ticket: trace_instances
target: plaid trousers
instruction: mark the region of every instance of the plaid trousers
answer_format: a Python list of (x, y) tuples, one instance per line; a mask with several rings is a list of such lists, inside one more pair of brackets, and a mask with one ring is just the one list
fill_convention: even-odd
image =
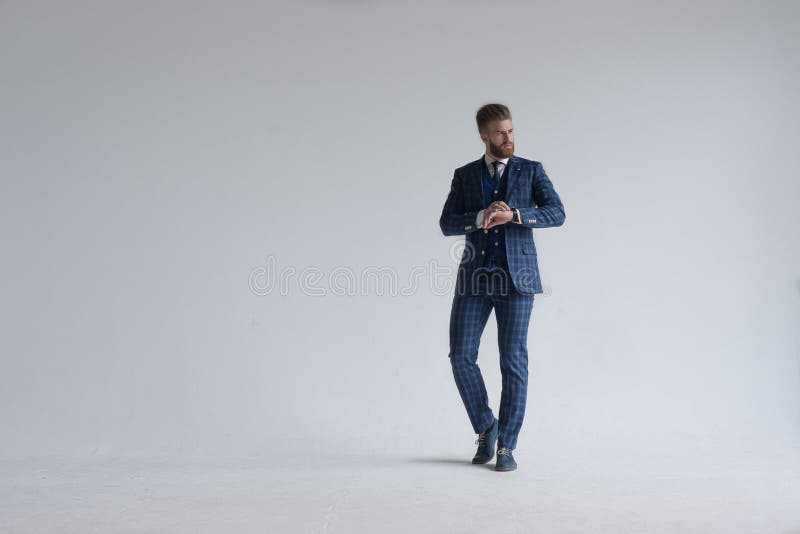
[(478, 294), (465, 294), (456, 290), (452, 304), (450, 322), (450, 348), (449, 357), (455, 381), (475, 433), (482, 434), (493, 422), (494, 416), (490, 407), (484, 381), (477, 362), (480, 339), (491, 311), (494, 307), (497, 324), (502, 388), (499, 415), (499, 429), (498, 446), (514, 449), (525, 415), (528, 375), (527, 334), (535, 295), (518, 293), (506, 269), (497, 266), (478, 279)]

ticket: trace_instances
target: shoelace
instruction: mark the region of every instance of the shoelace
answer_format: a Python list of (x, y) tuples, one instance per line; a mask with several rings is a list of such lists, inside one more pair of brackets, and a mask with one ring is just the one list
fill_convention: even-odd
[(485, 445), (485, 434), (479, 434), (478, 438), (476, 440), (475, 444), (478, 445), (482, 446)]
[(498, 455), (511, 455), (511, 449), (506, 447), (500, 447), (497, 452)]

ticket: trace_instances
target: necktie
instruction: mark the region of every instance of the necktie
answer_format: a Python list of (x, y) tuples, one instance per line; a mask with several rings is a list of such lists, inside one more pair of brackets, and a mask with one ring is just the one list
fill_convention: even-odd
[(502, 164), (499, 160), (496, 160), (491, 163), (494, 167), (494, 174), (493, 179), (495, 184), (497, 184), (500, 178), (502, 170), (498, 167)]

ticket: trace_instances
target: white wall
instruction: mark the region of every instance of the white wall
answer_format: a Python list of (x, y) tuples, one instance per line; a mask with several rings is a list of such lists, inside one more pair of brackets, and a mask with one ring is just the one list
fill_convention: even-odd
[[(799, 416), (800, 218), (798, 211), (797, 3), (680, 3), (386, 2), (34, 2), (0, 1), (0, 229), (3, 244), (0, 317), (0, 453), (5, 454), (256, 454), (293, 447), (314, 451), (327, 447), (382, 451), (439, 446), (469, 449), (473, 436), (446, 359), (451, 293), (423, 284), (409, 294), (334, 295), (327, 280), (335, 268), (387, 267), (405, 285), (414, 267), (430, 274), (432, 261), (454, 272), (449, 249), (460, 240), (441, 236), (437, 222), (455, 168), (482, 155), (473, 113), (487, 101), (505, 102), (512, 110), (519, 156), (542, 161), (566, 207), (566, 226), (535, 231), (546, 294), (536, 299), (529, 342), (531, 370), (527, 417), (518, 448), (537, 443), (596, 447), (646, 440), (668, 446), (798, 439)], [(323, 297), (302, 292), (295, 282), (286, 293), (254, 294), (248, 279), (271, 255), (279, 268), (320, 269)], [(500, 398), (494, 318), (482, 338), (481, 363), (495, 409)]]

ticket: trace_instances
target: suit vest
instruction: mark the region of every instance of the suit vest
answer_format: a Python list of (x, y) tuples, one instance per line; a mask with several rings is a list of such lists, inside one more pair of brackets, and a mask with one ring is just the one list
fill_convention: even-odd
[[(489, 229), (483, 229), (482, 233), (481, 246), (483, 260), (481, 266), (488, 268), (498, 266), (508, 270), (505, 242), (505, 225), (499, 225)], [(495, 184), (484, 159), (482, 163), (482, 177), (481, 181), (484, 203), (482, 208), (487, 208), (492, 202), (500, 200), (505, 201), (508, 170), (508, 164), (505, 165), (499, 182)]]

